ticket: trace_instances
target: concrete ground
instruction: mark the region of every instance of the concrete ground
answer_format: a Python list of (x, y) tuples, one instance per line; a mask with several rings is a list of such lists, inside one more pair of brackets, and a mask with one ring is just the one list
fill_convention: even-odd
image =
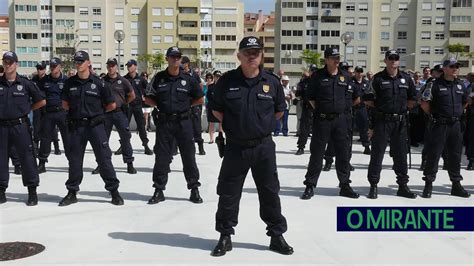
[[(57, 207), (58, 202), (67, 194), (64, 184), (67, 178), (68, 163), (64, 156), (52, 155), (47, 166), (48, 172), (41, 175), (41, 184), (38, 189), (40, 203), (35, 207), (28, 207), (24, 205), (27, 195), (19, 176), (12, 174), (7, 194), (8, 202), (0, 206), (0, 242), (23, 241), (40, 243), (46, 247), (45, 251), (33, 257), (5, 262), (0, 265), (164, 265), (175, 264), (198, 265), (223, 264), (248, 265), (279, 264), (283, 265), (304, 264), (371, 264), (375, 265), (386, 264), (402, 265), (415, 264), (455, 264), (474, 265), (474, 244), (472, 232), (437, 232), (407, 233), (399, 232), (383, 233), (342, 233), (336, 231), (336, 206), (473, 206), (474, 198), (465, 199), (449, 196), (450, 184), (447, 172), (440, 170), (435, 186), (432, 199), (417, 198), (413, 200), (396, 197), (395, 175), (391, 169), (391, 158), (386, 154), (379, 190), (379, 200), (369, 200), (364, 196), (369, 192), (366, 178), (369, 156), (363, 155), (361, 145), (355, 141), (352, 162), (356, 169), (352, 174), (353, 186), (362, 196), (356, 200), (339, 197), (335, 169), (322, 173), (316, 194), (309, 202), (298, 199), (304, 189), (303, 180), (309, 158), (308, 146), (304, 155), (295, 157), (297, 139), (294, 135), (274, 138), (277, 145), (277, 159), (281, 188), (280, 193), (283, 211), (288, 221), (289, 231), (284, 235), (296, 252), (291, 256), (285, 256), (268, 251), (269, 238), (265, 234), (265, 224), (259, 219), (258, 198), (253, 180), (249, 175), (244, 187), (240, 208), (239, 224), (233, 237), (234, 249), (224, 257), (214, 258), (209, 255), (219, 236), (214, 229), (214, 220), (217, 204), (216, 186), (221, 160), (218, 156), (216, 144), (205, 144), (207, 155), (196, 157), (201, 175), (203, 204), (195, 205), (188, 201), (189, 194), (186, 185), (179, 156), (172, 162), (168, 185), (165, 194), (167, 200), (156, 205), (145, 204), (153, 192), (151, 179), (154, 157), (144, 155), (138, 135), (133, 133), (135, 164), (139, 174), (129, 175), (120, 156), (112, 156), (121, 183), (120, 191), (125, 201), (125, 206), (114, 206), (109, 203), (110, 199), (99, 176), (93, 176), (89, 173), (97, 166), (89, 145), (85, 159), (84, 178), (78, 198), (79, 203), (66, 207)], [(420, 163), (420, 147), (413, 150), (413, 167), (410, 171), (410, 187), (419, 194), (423, 188), (422, 173), (417, 170)], [(465, 179), (463, 183), (470, 192), (474, 194), (474, 174), (461, 170)], [(110, 145), (114, 151), (118, 146), (118, 135), (113, 133)], [(290, 128), (295, 128), (295, 116), (290, 116)], [(204, 138), (208, 140), (208, 134), (203, 133)], [(151, 144), (155, 143), (152, 133)]]

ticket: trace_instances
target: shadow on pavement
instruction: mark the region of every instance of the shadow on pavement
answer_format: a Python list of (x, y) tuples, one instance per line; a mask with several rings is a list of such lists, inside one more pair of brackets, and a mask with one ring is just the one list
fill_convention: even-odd
[[(45, 193), (38, 193), (38, 200), (40, 204), (42, 202), (59, 203), (67, 193), (67, 191), (65, 191), (64, 195), (60, 196), (56, 195), (52, 195)], [(28, 192), (26, 190), (24, 194), (16, 193), (6, 193), (7, 199), (8, 201), (15, 202), (24, 202), (27, 200), (28, 196)], [(85, 194), (87, 193), (79, 192), (77, 196), (78, 200), (78, 203), (84, 202), (105, 203), (110, 203), (110, 200), (106, 201), (107, 200), (85, 199), (81, 198), (81, 194), (87, 195)], [(110, 196), (106, 197), (110, 199)]]
[[(148, 201), (152, 195), (144, 195), (132, 192), (120, 192), (120, 194), (124, 200), (139, 201), (141, 201), (148, 202)], [(104, 191), (82, 191), (79, 193), (85, 195), (89, 196), (98, 197), (110, 198), (110, 196), (108, 192)], [(186, 198), (169, 197), (165, 195), (166, 200), (177, 201), (190, 201)]]

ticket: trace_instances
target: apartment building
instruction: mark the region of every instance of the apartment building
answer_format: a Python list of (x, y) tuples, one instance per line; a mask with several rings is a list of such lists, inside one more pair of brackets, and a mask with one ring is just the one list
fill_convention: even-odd
[(259, 38), (263, 42), (264, 46), (264, 68), (270, 71), (275, 71), (274, 67), (275, 49), (275, 13), (273, 12), (269, 15), (264, 15), (260, 9), (258, 13), (244, 13), (244, 26), (245, 30), (244, 35), (247, 36), (254, 36)]
[(0, 16), (0, 55), (2, 55), (6, 52), (10, 50), (10, 46), (9, 42), (10, 38), (9, 33), (9, 17), (7, 16)]
[[(397, 49), (401, 55), (401, 69), (407, 69), (418, 70), (426, 66), (432, 66), (451, 56), (446, 48), (448, 44), (459, 43), (465, 44), (465, 52), (474, 52), (474, 39), (470, 34), (474, 28), (472, 0), (451, 0), (447, 1), (435, 0), (376, 0), (372, 1), (362, 0), (334, 1), (330, 0), (276, 0), (276, 44), (275, 68), (284, 70), (292, 76), (299, 76), (305, 65), (300, 58), (302, 50), (309, 49), (320, 52), (329, 47), (335, 47), (340, 49), (344, 59), (351, 65), (360, 66), (372, 71), (378, 71), (384, 67), (383, 59), (385, 51), (392, 48)], [(468, 73), (473, 67), (473, 60), (466, 57), (458, 57), (462, 65), (461, 73)], [(352, 40), (345, 48), (339, 36), (347, 32), (352, 36)]]

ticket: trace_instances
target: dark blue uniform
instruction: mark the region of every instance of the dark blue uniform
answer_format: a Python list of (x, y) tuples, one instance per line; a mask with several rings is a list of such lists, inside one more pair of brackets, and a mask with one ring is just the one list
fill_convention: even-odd
[(119, 181), (111, 161), (111, 151), (109, 145), (104, 123), (105, 119), (105, 112), (104, 105), (109, 104), (114, 102), (114, 98), (109, 89), (105, 88), (104, 82), (94, 75), (90, 74), (88, 79), (82, 80), (76, 75), (66, 80), (62, 93), (62, 100), (69, 103), (68, 117), (70, 121), (69, 168), (69, 177), (65, 185), (69, 191), (78, 191), (83, 178), (83, 162), (85, 149), (88, 141), (89, 141), (93, 149), (100, 170), (100, 174), (105, 183), (106, 190), (111, 191), (116, 191), (119, 186)]
[(239, 203), (245, 178), (250, 168), (258, 191), (260, 206), (260, 217), (267, 225), (267, 236), (280, 236), (288, 229), (285, 217), (281, 213), (280, 199), (278, 195), (280, 188), (276, 164), (275, 145), (271, 136), (276, 124), (275, 113), (284, 111), (286, 106), (283, 89), (277, 77), (271, 73), (260, 69), (260, 74), (256, 77), (251, 79), (245, 78), (240, 67), (238, 69), (227, 72), (221, 77), (216, 85), (214, 98), (211, 108), (224, 114), (222, 126), (227, 138), (223, 160), (218, 180), (217, 191), (219, 198), (218, 209), (216, 215), (216, 230), (223, 235), (234, 234), (234, 228), (238, 222)]
[(51, 152), (51, 143), (55, 135), (56, 127), (58, 127), (63, 141), (66, 157), (68, 156), (68, 147), (69, 137), (68, 128), (66, 121), (67, 112), (62, 107), (61, 94), (66, 78), (62, 73), (59, 78), (53, 78), (50, 74), (38, 82), (38, 86), (42, 92), (46, 95), (46, 105), (43, 109), (43, 112), (41, 120), (41, 139), (38, 157), (40, 164), (48, 161), (48, 158)]
[[(355, 112), (354, 116), (355, 122), (355, 126), (356, 124), (358, 130), (362, 145), (365, 147), (369, 147), (370, 143), (368, 136), (368, 120), (369, 122), (367, 108), (363, 101), (354, 107)], [(354, 78), (351, 83), (355, 90), (359, 91), (361, 98), (368, 92), (369, 86), (368, 82), (364, 78), (360, 83)]]
[(154, 149), (155, 155), (155, 163), (153, 171), (153, 185), (156, 189), (165, 190), (168, 179), (169, 165), (173, 153), (175, 140), (179, 148), (188, 189), (198, 188), (200, 186), (199, 179), (199, 173), (195, 158), (195, 150), (191, 118), (191, 100), (203, 97), (203, 93), (195, 79), (181, 70), (179, 76), (173, 76), (169, 75), (167, 69), (156, 74), (150, 87), (146, 93), (146, 97), (153, 99), (156, 103), (159, 110), (156, 133), (156, 140)]
[(308, 100), (307, 93), (307, 87), (310, 81), (310, 77), (303, 79), (299, 82), (297, 86), (297, 90), (295, 94), (296, 97), (300, 97), (300, 101), (302, 102), (302, 111), (300, 121), (300, 125), (298, 138), (297, 145), (298, 149), (304, 149), (306, 145), (309, 135), (311, 131), (312, 119), (312, 108)]
[(372, 146), (372, 150), (368, 173), (368, 179), (371, 185), (377, 185), (379, 181), (382, 167), (382, 162), (387, 144), (390, 140), (390, 151), (393, 156), (394, 165), (393, 168), (397, 177), (397, 183), (400, 185), (406, 185), (409, 181), (407, 162), (407, 155), (408, 151), (406, 119), (407, 107), (407, 101), (410, 100), (416, 101), (416, 90), (412, 78), (406, 73), (399, 71), (397, 75), (391, 78), (386, 69), (375, 75), (373, 80), (369, 89), (369, 93), (365, 95), (365, 100), (374, 101), (375, 108), (371, 113), (371, 129), (373, 129)]
[[(35, 110), (34, 109), (32, 117), (33, 133), (33, 138), (35, 146), (35, 149), (39, 148), (39, 142), (41, 138), (41, 124), (42, 108)], [(31, 81), (35, 83), (38, 87), (40, 81), (46, 77), (46, 75), (41, 78), (37, 75), (36, 75), (32, 77)]]
[(124, 76), (131, 84), (135, 92), (135, 99), (130, 104), (130, 109), (128, 113), (128, 119), (130, 120), (133, 114), (135, 120), (141, 141), (143, 146), (147, 145), (149, 141), (145, 127), (145, 123), (143, 111), (142, 109), (143, 105), (142, 99), (148, 84), (147, 80), (143, 77), (142, 77), (137, 74), (133, 77), (129, 74)]
[(8, 164), (10, 148), (14, 147), (21, 163), (23, 185), (27, 187), (37, 187), (39, 184), (39, 178), (36, 161), (33, 152), (32, 134), (28, 117), (27, 117), (31, 110), (31, 104), (44, 100), (44, 96), (35, 84), (25, 78), (21, 77), (17, 74), (16, 80), (12, 82), (8, 82), (5, 76), (0, 77), (0, 172), (0, 190), (4, 191), (8, 187), (9, 179)]
[(106, 89), (112, 93), (116, 105), (116, 109), (106, 114), (105, 127), (108, 139), (109, 139), (114, 125), (120, 137), (120, 141), (122, 149), (122, 155), (124, 163), (130, 163), (134, 162), (133, 151), (130, 140), (131, 140), (131, 134), (129, 126), (129, 121), (127, 115), (124, 111), (126, 111), (125, 107), (128, 95), (133, 91), (133, 88), (128, 80), (118, 74), (116, 78), (111, 78), (107, 75), (103, 78)]
[(473, 87), (474, 87), (473, 83), (469, 83), (471, 84), (468, 84), (467, 89), (471, 91), (470, 96), (471, 100), (471, 104), (470, 105), (466, 111), (466, 128), (464, 140), (465, 140), (466, 152), (467, 159), (469, 160), (469, 163), (467, 167), (467, 170), (474, 170), (474, 92)]
[[(191, 111), (192, 115), (191, 118), (193, 130), (194, 141), (198, 144), (199, 150), (199, 154), (201, 155), (205, 155), (204, 146), (203, 148), (202, 129), (201, 119), (202, 117), (202, 105), (195, 105), (191, 107)], [(198, 85), (202, 82), (199, 76), (191, 69), (190, 70), (189, 75), (191, 76), (197, 81)]]

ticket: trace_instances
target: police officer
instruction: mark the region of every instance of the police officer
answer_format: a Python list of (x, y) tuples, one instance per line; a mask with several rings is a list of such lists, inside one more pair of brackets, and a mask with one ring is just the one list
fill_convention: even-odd
[(145, 123), (144, 116), (142, 108), (142, 103), (144, 98), (144, 94), (148, 84), (147, 80), (143, 77), (139, 76), (137, 72), (137, 60), (131, 59), (126, 64), (128, 72), (124, 77), (130, 82), (134, 90), (136, 98), (130, 104), (128, 116), (129, 122), (133, 114), (135, 120), (140, 139), (145, 150), (145, 155), (150, 155), (154, 154), (148, 145), (149, 140), (147, 137), (147, 133), (145, 127)]
[(350, 79), (347, 72), (341, 70), (338, 66), (340, 59), (340, 55), (338, 49), (334, 48), (329, 48), (324, 51), (325, 63), (325, 67), (319, 70), (312, 77), (308, 87), (308, 99), (315, 110), (313, 116), (313, 131), (310, 148), (311, 154), (307, 172), (305, 176), (305, 182), (306, 188), (301, 198), (306, 200), (311, 198), (314, 194), (314, 187), (316, 187), (318, 179), (322, 169), (322, 162), (325, 148), (329, 141), (333, 141), (336, 151), (336, 166), (340, 189), (339, 195), (351, 198), (358, 198), (359, 194), (353, 191), (350, 185), (349, 152), (349, 140), (347, 136), (347, 123), (344, 114), (346, 103), (346, 93), (349, 87)]
[(105, 113), (115, 110), (116, 106), (113, 95), (109, 88), (106, 88), (103, 81), (91, 73), (89, 67), (91, 64), (88, 53), (84, 51), (79, 51), (74, 54), (74, 62), (78, 73), (66, 80), (62, 93), (62, 101), (63, 107), (68, 113), (70, 134), (69, 145), (69, 177), (66, 183), (68, 194), (60, 201), (59, 206), (66, 206), (77, 202), (77, 193), (83, 178), (83, 162), (85, 150), (88, 140), (93, 149), (100, 170), (100, 174), (105, 183), (105, 189), (110, 192), (112, 199), (111, 203), (115, 205), (123, 205), (124, 202), (118, 191), (119, 183), (111, 159), (111, 151), (109, 145), (104, 123), (105, 119)]
[[(354, 106), (355, 113), (354, 116), (356, 125), (358, 129), (361, 142), (364, 148), (363, 153), (369, 155), (371, 154), (370, 146), (370, 142), (368, 136), (368, 115), (367, 108), (362, 100), (360, 103)], [(368, 81), (363, 78), (363, 73), (364, 71), (362, 67), (358, 66), (354, 70), (354, 76), (351, 83), (355, 90), (359, 92), (362, 98), (368, 91), (369, 87)]]
[(38, 201), (36, 189), (39, 184), (39, 178), (36, 161), (33, 152), (33, 146), (29, 120), (27, 116), (31, 110), (37, 110), (46, 104), (44, 97), (38, 88), (35, 84), (17, 74), (18, 58), (14, 52), (8, 51), (2, 55), (2, 62), (4, 69), (4, 75), (0, 77), (0, 181), (0, 204), (5, 203), (6, 199), (5, 192), (8, 186), (9, 181), (8, 162), (9, 157), (8, 155), (12, 147), (16, 150), (22, 167), (22, 175), (23, 185), (28, 187), (28, 198), (26, 204), (29, 206), (37, 205)]
[[(197, 104), (191, 107), (192, 114), (191, 118), (193, 129), (194, 140), (198, 145), (199, 155), (205, 155), (204, 144), (203, 146), (204, 141), (202, 138), (202, 128), (201, 124), (202, 112), (202, 105)], [(183, 56), (181, 65), (182, 63), (183, 72), (193, 77), (197, 82), (202, 90), (201, 78), (197, 73), (193, 71), (190, 64), (190, 60), (187, 56)]]
[[(41, 120), (42, 110), (40, 109), (38, 110), (34, 110), (33, 113), (33, 137), (35, 146), (35, 150), (39, 148), (40, 135), (41, 127)], [(38, 62), (36, 66), (36, 70), (37, 70), (36, 74), (33, 76), (31, 80), (38, 86), (40, 80), (41, 80), (46, 77), (46, 63), (44, 62)]]
[(474, 72), (470, 72), (467, 76), (466, 85), (467, 83), (467, 88), (471, 91), (470, 96), (470, 104), (466, 112), (466, 120), (467, 118), (466, 124), (465, 137), (464, 137), (466, 149), (466, 155), (469, 162), (468, 163), (466, 170), (470, 171), (474, 170)]
[(190, 118), (191, 114), (191, 106), (195, 104), (201, 104), (204, 102), (203, 93), (196, 79), (185, 73), (180, 68), (182, 54), (178, 47), (171, 47), (167, 50), (166, 57), (169, 67), (155, 75), (151, 84), (145, 95), (145, 102), (151, 106), (156, 106), (159, 110), (156, 133), (155, 151), (155, 163), (153, 171), (153, 187), (155, 187), (155, 192), (148, 202), (148, 204), (155, 204), (165, 200), (163, 190), (165, 190), (168, 179), (169, 165), (172, 157), (174, 142), (178, 145), (182, 159), (184, 174), (187, 182), (187, 186), (191, 191), (189, 200), (194, 203), (202, 203), (203, 201), (199, 193), (199, 173), (195, 158), (195, 148), (193, 140), (192, 122)]
[(304, 75), (300, 82), (298, 83), (296, 92), (294, 96), (298, 97), (302, 108), (301, 118), (299, 124), (299, 132), (298, 136), (297, 145), (298, 151), (297, 149), (296, 155), (300, 155), (304, 154), (304, 150), (310, 133), (311, 133), (312, 119), (313, 109), (308, 99), (307, 91), (309, 82), (312, 76), (317, 70), (317, 66), (313, 64), (309, 66), (309, 71), (308, 75)]
[(451, 196), (470, 197), (470, 193), (465, 190), (460, 182), (463, 179), (460, 172), (460, 168), (462, 147), (461, 117), (467, 105), (470, 93), (464, 87), (463, 83), (457, 77), (457, 72), (459, 69), (459, 63), (453, 58), (443, 61), (443, 70), (444, 74), (441, 78), (433, 80), (427, 84), (422, 96), (421, 107), (431, 118), (431, 132), (426, 142), (426, 164), (424, 172), (424, 177), (425, 185), (422, 196), (425, 198), (430, 198), (432, 193), (432, 184), (435, 180), (438, 167), (438, 162), (442, 152), (446, 147), (448, 173), (452, 182)]
[[(117, 60), (114, 58), (109, 58), (106, 63), (107, 67), (107, 74), (103, 78), (106, 89), (111, 91), (116, 105), (116, 108), (105, 115), (105, 127), (109, 141), (113, 125), (115, 127), (120, 137), (123, 161), (127, 164), (127, 173), (132, 174), (136, 174), (137, 172), (133, 165), (134, 158), (133, 155), (133, 150), (131, 144), (131, 134), (129, 126), (129, 121), (127, 115), (127, 110), (126, 106), (135, 99), (135, 93), (133, 88), (129, 81), (120, 75), (118, 72)], [(91, 174), (97, 174), (101, 171), (98, 166)]]
[(21, 175), (21, 164), (19, 156), (18, 158), (18, 153), (17, 153), (15, 148), (12, 144), (9, 150), (9, 156), (11, 160), (14, 167), (14, 174), (17, 175)]
[(239, 204), (243, 183), (250, 168), (260, 197), (260, 217), (267, 225), (267, 235), (271, 237), (269, 249), (282, 254), (289, 255), (293, 253), (293, 248), (287, 244), (283, 236), (287, 229), (287, 223), (285, 218), (281, 213), (280, 200), (278, 194), (280, 189), (276, 165), (275, 148), (271, 135), (275, 127), (276, 119), (280, 119), (285, 109), (285, 99), (282, 86), (277, 77), (270, 72), (265, 71), (261, 66), (263, 58), (263, 45), (258, 38), (250, 36), (242, 39), (239, 45), (238, 58), (241, 64), (239, 68), (230, 71), (224, 74), (216, 85), (215, 95), (212, 108), (214, 114), (223, 124), (223, 128), (227, 138), (224, 156), (218, 180), (217, 191), (219, 198), (218, 209), (216, 215), (216, 229), (221, 235), (218, 243), (212, 252), (211, 256), (222, 256), (232, 249), (231, 237), (238, 220)]
[(68, 127), (66, 123), (66, 119), (67, 113), (62, 107), (61, 95), (65, 80), (66, 80), (66, 76), (61, 73), (61, 67), (62, 61), (58, 58), (52, 58), (50, 61), (50, 69), (51, 73), (37, 83), (40, 89), (46, 96), (46, 105), (43, 109), (43, 112), (41, 120), (41, 139), (38, 157), (39, 161), (38, 172), (42, 173), (46, 172), (45, 163), (46, 163), (51, 152), (51, 144), (56, 126), (59, 128), (63, 142), (67, 158), (68, 154)]
[(396, 50), (388, 50), (385, 54), (385, 60), (386, 68), (375, 75), (368, 92), (365, 96), (365, 104), (372, 109), (369, 125), (370, 135), (372, 135), (372, 149), (370, 162), (368, 170), (368, 179), (371, 185), (368, 198), (373, 199), (378, 198), (377, 185), (380, 179), (380, 175), (383, 158), (388, 141), (390, 141), (390, 151), (393, 156), (394, 163), (393, 168), (397, 176), (397, 181), (399, 188), (397, 192), (397, 196), (409, 198), (416, 198), (416, 194), (410, 191), (407, 185), (409, 180), (407, 162), (407, 156), (408, 150), (407, 137), (406, 116), (407, 108), (413, 107), (416, 101), (416, 90), (412, 79), (407, 73), (403, 72), (398, 69), (400, 56)]

